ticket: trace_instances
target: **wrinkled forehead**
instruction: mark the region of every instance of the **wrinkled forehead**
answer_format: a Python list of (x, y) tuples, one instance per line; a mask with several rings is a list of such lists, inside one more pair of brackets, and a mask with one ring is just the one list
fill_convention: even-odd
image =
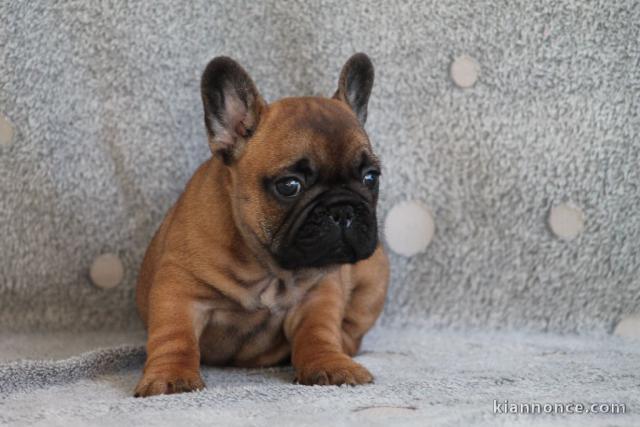
[(275, 102), (268, 107), (261, 120), (258, 130), (251, 143), (256, 145), (250, 150), (264, 163), (262, 169), (267, 169), (275, 173), (280, 169), (288, 167), (291, 163), (304, 158), (309, 160), (317, 167), (333, 168), (350, 167), (352, 163), (364, 153), (373, 156), (368, 138), (352, 111), (341, 101), (331, 99), (311, 97), (307, 98), (288, 98)]

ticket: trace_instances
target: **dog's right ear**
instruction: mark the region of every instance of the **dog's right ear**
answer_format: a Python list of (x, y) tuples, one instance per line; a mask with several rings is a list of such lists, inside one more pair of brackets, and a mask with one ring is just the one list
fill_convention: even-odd
[(366, 54), (362, 53), (356, 53), (345, 63), (340, 74), (338, 88), (333, 97), (346, 103), (353, 111), (363, 127), (367, 118), (367, 107), (374, 80), (374, 68), (372, 62)]
[(202, 76), (201, 83), (201, 93), (203, 102), (205, 122), (210, 149), (215, 154), (221, 154), (224, 161), (229, 164), (237, 157), (248, 139), (252, 136), (259, 122), (260, 116), (266, 104), (260, 95), (248, 74), (238, 63), (227, 57), (215, 57), (207, 66)]

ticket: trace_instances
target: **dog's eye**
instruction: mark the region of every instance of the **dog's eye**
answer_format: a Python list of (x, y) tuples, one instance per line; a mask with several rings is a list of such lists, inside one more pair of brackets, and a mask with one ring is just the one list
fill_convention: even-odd
[(372, 189), (376, 188), (378, 181), (379, 173), (376, 171), (367, 171), (369, 172), (365, 173), (362, 179), (363, 184), (369, 188)]
[(276, 182), (275, 186), (276, 190), (280, 195), (288, 198), (297, 196), (302, 190), (302, 183), (297, 178), (293, 177), (287, 177), (281, 179)]

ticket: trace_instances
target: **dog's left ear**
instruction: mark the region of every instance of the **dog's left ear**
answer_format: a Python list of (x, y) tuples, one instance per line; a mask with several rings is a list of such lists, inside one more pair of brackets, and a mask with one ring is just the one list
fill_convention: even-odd
[(366, 54), (362, 53), (356, 53), (349, 59), (343, 67), (340, 76), (338, 88), (333, 97), (348, 104), (357, 116), (360, 122), (364, 127), (367, 117), (367, 107), (374, 80), (374, 68), (372, 62)]
[(249, 75), (238, 63), (227, 57), (216, 57), (208, 64), (202, 76), (201, 83), (201, 92), (204, 109), (204, 116), (210, 149), (214, 154), (221, 153), (226, 164), (238, 155), (245, 143), (254, 133), (258, 125), (261, 114), (266, 104)]

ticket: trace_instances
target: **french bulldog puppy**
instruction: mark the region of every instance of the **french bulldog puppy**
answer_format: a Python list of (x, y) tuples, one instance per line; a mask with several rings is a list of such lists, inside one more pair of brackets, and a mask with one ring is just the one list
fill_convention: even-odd
[(145, 255), (137, 286), (137, 306), (148, 331), (147, 356), (142, 377), (135, 390), (135, 397), (199, 390), (205, 386), (199, 371), (200, 364), (260, 367), (292, 362), (299, 384), (360, 384), (372, 382), (371, 372), (353, 360), (364, 334), (371, 328), (383, 308), (389, 277), (388, 259), (378, 239), (376, 208), (381, 167), (363, 127), (374, 78), (373, 64), (364, 53), (352, 55), (341, 71), (337, 90), (332, 98), (312, 97), (285, 98), (267, 105), (245, 70), (228, 57), (217, 57), (208, 64), (202, 76), (201, 87), (208, 142), (213, 155), (199, 167), (157, 231)]

